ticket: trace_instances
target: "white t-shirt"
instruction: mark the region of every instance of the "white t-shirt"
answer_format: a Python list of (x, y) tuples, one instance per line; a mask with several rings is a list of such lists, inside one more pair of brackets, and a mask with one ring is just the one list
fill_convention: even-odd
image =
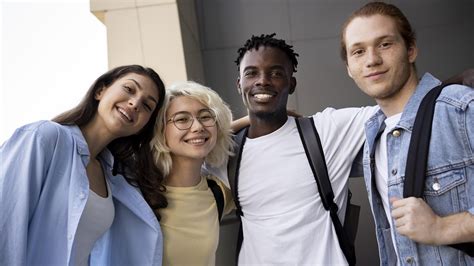
[(113, 200), (110, 187), (107, 181), (106, 182), (107, 190), (108, 194), (105, 198), (98, 195), (90, 189), (88, 198), (78, 225), (74, 242), (75, 254), (75, 265), (81, 266), (85, 266), (89, 265), (89, 255), (95, 243), (111, 226), (115, 216), (115, 212)]
[[(385, 128), (379, 139), (376, 144), (375, 155), (375, 179), (376, 187), (380, 195), (384, 209), (386, 215), (390, 225), (390, 228), (394, 228), (393, 223), (391, 216), (391, 210), (389, 202), (388, 191), (388, 181), (389, 175), (388, 171), (387, 150), (387, 136), (393, 129), (401, 118), (402, 113), (400, 113), (387, 118), (386, 117), (385, 124)], [(395, 234), (394, 230), (391, 230), (393, 245), (395, 249), (398, 258), (397, 245), (395, 241)], [(399, 262), (396, 263), (399, 265)]]
[[(242, 155), (239, 173), (238, 194), (243, 213), (242, 221), (244, 238), (239, 257), (239, 264), (244, 265), (339, 265), (347, 263), (338, 242), (336, 233), (329, 214), (324, 208), (293, 117), (289, 117), (287, 121), (281, 128), (267, 135), (252, 139), (247, 138)], [(379, 108), (371, 107), (368, 108), (350, 108), (337, 110), (329, 108), (313, 116), (320, 137), (325, 156), (329, 174), (335, 195), (335, 201), (340, 208), (339, 215), (342, 222), (345, 211), (347, 195), (347, 182), (352, 163), (364, 141), (363, 123)]]

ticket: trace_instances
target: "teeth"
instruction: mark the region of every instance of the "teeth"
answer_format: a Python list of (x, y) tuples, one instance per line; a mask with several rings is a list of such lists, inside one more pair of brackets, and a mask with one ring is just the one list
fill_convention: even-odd
[(268, 94), (255, 94), (254, 97), (258, 99), (268, 99), (272, 97), (272, 95)]
[(201, 144), (205, 142), (205, 139), (203, 138), (199, 138), (201, 139), (193, 139), (187, 140), (188, 143), (193, 144)]
[(120, 108), (118, 108), (119, 112), (122, 113), (126, 118), (127, 116), (127, 118), (131, 123), (132, 120), (130, 116), (125, 112), (126, 111)]

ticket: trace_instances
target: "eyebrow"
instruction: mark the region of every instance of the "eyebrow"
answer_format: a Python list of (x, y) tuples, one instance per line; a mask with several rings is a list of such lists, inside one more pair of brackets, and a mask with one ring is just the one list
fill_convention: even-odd
[[(214, 114), (214, 111), (210, 108), (203, 108), (199, 110), (195, 113), (197, 114), (202, 113), (204, 111), (208, 111)], [(178, 114), (182, 114), (181, 113), (193, 115), (194, 114), (188, 111), (179, 111), (174, 113), (170, 116), (172, 117)]]
[[(389, 38), (387, 39), (393, 38), (391, 39), (396, 39), (396, 35), (387, 34), (389, 35), (385, 35), (375, 38), (375, 42), (378, 42), (384, 39), (385, 39)], [(359, 42), (352, 44), (347, 48), (349, 49), (353, 47), (361, 46), (361, 45), (366, 42)]]
[[(285, 70), (285, 67), (282, 65), (274, 65), (268, 68), (271, 70), (278, 69)], [(243, 71), (244, 73), (246, 70), (250, 70), (259, 69), (255, 66), (248, 66), (244, 68)]]
[[(139, 83), (135, 80), (130, 78), (131, 79), (127, 79), (133, 82), (140, 90), (144, 90), (143, 89)], [(155, 98), (150, 95), (148, 95), (147, 98), (151, 100), (156, 104), (159, 102), (155, 99)]]

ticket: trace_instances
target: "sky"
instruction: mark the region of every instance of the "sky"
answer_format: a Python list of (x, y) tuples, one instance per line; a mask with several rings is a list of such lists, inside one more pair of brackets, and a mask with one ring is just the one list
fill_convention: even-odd
[(40, 120), (50, 120), (55, 116), (77, 105), (95, 79), (108, 70), (107, 63), (106, 27), (89, 11), (89, 0), (32, 0), (28, 1), (14, 0), (0, 0), (0, 63), (0, 144), (10, 137), (15, 129), (25, 124)]

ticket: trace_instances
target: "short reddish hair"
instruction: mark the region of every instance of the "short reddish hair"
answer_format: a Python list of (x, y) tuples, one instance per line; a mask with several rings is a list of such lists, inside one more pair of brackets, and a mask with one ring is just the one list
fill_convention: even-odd
[(394, 5), (382, 2), (372, 2), (365, 5), (351, 14), (351, 15), (346, 21), (343, 25), (341, 33), (341, 37), (340, 41), (341, 45), (340, 54), (343, 61), (347, 63), (347, 55), (345, 39), (345, 34), (347, 27), (355, 18), (360, 17), (369, 17), (375, 15), (381, 15), (386, 16), (392, 18), (395, 22), (396, 26), (404, 41), (407, 49), (414, 45), (416, 41), (415, 33), (406, 17), (400, 9)]

